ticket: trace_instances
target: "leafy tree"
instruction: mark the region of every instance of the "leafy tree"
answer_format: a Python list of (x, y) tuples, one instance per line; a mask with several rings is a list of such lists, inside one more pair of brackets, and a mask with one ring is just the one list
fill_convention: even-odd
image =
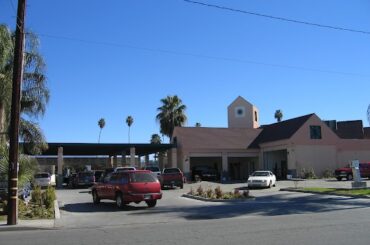
[(126, 124), (127, 124), (129, 128), (128, 135), (128, 141), (130, 144), (130, 128), (134, 121), (133, 117), (132, 116), (128, 116), (126, 119)]
[(195, 127), (201, 127), (201, 123), (197, 122), (196, 121)]
[(367, 110), (367, 115), (369, 126), (370, 124), (370, 103)]
[(105, 126), (105, 120), (106, 119), (102, 118), (98, 121), (98, 125), (100, 129), (98, 141), (99, 144), (100, 142), (101, 134), (102, 130)]
[(156, 134), (152, 134), (150, 141), (151, 144), (161, 144), (161, 139), (160, 135)]
[(161, 99), (162, 106), (157, 108), (158, 113), (156, 119), (160, 124), (160, 132), (165, 135), (172, 139), (173, 132), (175, 127), (181, 127), (186, 123), (187, 117), (185, 113), (186, 105), (183, 104), (181, 99), (176, 95), (172, 96), (168, 96), (165, 98)]
[[(20, 139), (29, 143), (30, 150), (36, 153), (46, 147), (45, 139), (43, 133), (38, 124), (35, 120), (44, 115), (50, 95), (45, 74), (45, 64), (43, 58), (38, 51), (39, 41), (35, 34), (28, 32), (26, 35), (25, 43), (24, 70), (21, 93), (21, 113), (19, 131)], [(8, 131), (10, 114), (12, 90), (12, 85), (14, 42), (14, 36), (8, 28), (4, 25), (0, 25), (0, 132), (5, 133)], [(4, 142), (6, 139), (4, 136), (0, 138), (0, 142)]]
[(277, 118), (277, 122), (281, 122), (282, 118), (283, 118), (283, 114), (281, 110), (279, 109), (280, 110), (276, 110), (274, 116), (276, 120)]

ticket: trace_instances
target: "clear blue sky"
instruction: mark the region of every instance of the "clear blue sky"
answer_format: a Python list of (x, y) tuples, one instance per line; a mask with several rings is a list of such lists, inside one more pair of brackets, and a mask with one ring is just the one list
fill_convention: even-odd
[[(370, 101), (370, 35), (322, 28), (280, 21), (190, 4), (180, 0), (113, 0), (109, 1), (73, 0), (46, 1), (27, 0), (26, 27), (38, 34), (41, 42), (41, 52), (44, 56), (47, 64), (48, 85), (51, 91), (51, 98), (45, 116), (39, 121), (49, 142), (97, 142), (99, 130), (97, 123), (102, 116), (107, 122), (102, 134), (101, 143), (123, 143), (128, 141), (128, 128), (124, 120), (130, 114), (135, 119), (131, 129), (131, 142), (148, 143), (152, 133), (159, 133), (159, 124), (154, 120), (162, 97), (177, 94), (187, 106), (188, 127), (198, 122), (207, 127), (227, 127), (226, 107), (238, 96), (242, 96), (260, 109), (260, 124), (267, 124), (275, 121), (273, 116), (276, 109), (282, 109), (285, 120), (314, 112), (322, 119), (352, 120), (361, 119), (367, 127), (366, 111)], [(359, 30), (370, 31), (370, 1), (323, 0), (248, 0), (198, 0), (205, 2), (258, 13)], [(0, 23), (6, 23), (14, 30), (16, 13), (11, 4), (17, 7), (17, 0), (0, 0)], [(56, 36), (82, 40), (78, 41), (49, 37)]]

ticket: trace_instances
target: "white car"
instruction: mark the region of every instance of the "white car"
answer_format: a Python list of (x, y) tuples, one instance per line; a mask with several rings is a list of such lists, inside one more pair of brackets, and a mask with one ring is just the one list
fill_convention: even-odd
[(271, 188), (272, 186), (276, 186), (276, 176), (270, 171), (255, 171), (249, 176), (248, 181), (248, 187), (267, 187)]
[(114, 170), (114, 172), (120, 172), (129, 171), (133, 171), (137, 169), (134, 167), (116, 167)]
[(156, 177), (157, 175), (157, 177), (161, 175), (161, 172), (159, 168), (155, 166), (147, 166), (143, 169), (145, 170), (149, 170), (155, 174)]
[(34, 175), (33, 184), (33, 186), (47, 187), (52, 185), (51, 175), (49, 173), (43, 172), (42, 173), (38, 173)]

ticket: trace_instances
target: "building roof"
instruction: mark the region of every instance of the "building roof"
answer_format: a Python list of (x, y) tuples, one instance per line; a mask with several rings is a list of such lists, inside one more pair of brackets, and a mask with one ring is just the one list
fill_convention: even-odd
[(310, 117), (314, 115), (315, 114), (309, 114), (307, 115), (291, 119), (276, 123), (268, 125), (261, 126), (262, 130), (262, 131), (248, 147), (249, 149), (260, 148), (260, 144), (268, 142), (270, 142), (287, 139), (291, 138), (297, 130), (299, 130), (303, 125)]
[(364, 130), (362, 120), (355, 120), (353, 121), (345, 121), (337, 122), (337, 128), (336, 133), (340, 138), (345, 139), (363, 139), (364, 137)]
[(181, 138), (180, 147), (202, 149), (247, 149), (247, 147), (257, 136), (261, 131), (261, 129), (241, 128), (219, 128), (197, 127), (176, 127), (174, 132), (174, 136)]
[[(136, 155), (142, 156), (158, 152), (165, 151), (175, 146), (171, 144), (121, 144), (91, 143), (48, 143), (48, 150), (43, 151), (41, 155), (48, 156), (58, 156), (58, 147), (63, 147), (63, 155), (68, 156), (86, 156), (103, 155), (107, 155), (111, 156), (124, 154), (129, 155), (131, 147), (135, 147), (135, 151)], [(23, 143), (25, 151), (27, 151), (27, 145)], [(29, 154), (31, 153), (25, 152)]]

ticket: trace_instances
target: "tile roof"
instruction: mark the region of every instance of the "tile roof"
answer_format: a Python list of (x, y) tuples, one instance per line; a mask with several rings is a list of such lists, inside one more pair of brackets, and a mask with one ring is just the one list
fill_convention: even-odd
[(315, 114), (309, 114), (307, 115), (291, 119), (276, 123), (268, 125), (261, 126), (262, 130), (262, 131), (257, 137), (248, 147), (248, 149), (259, 148), (260, 148), (260, 144), (268, 142), (270, 142), (287, 139), (291, 138), (298, 129), (302, 127), (302, 126), (310, 117), (314, 115)]

